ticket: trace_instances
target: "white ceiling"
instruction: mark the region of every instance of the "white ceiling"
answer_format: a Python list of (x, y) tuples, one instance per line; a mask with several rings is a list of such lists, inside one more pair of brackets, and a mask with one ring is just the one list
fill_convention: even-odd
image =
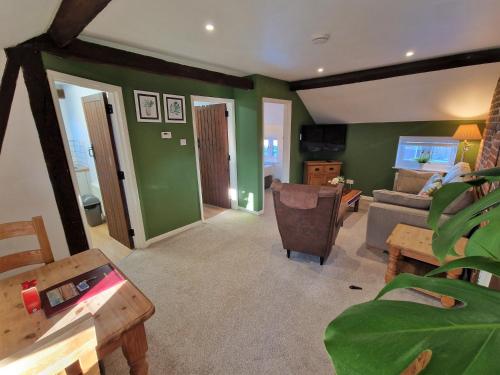
[(1, 49), (15, 45), (40, 34), (46, 32), (59, 6), (61, 0), (2, 0), (0, 6), (0, 47)]
[(495, 63), (393, 78), (318, 89), (299, 91), (300, 96), (316, 123), (349, 123), (434, 120), (483, 119), (487, 117), (495, 87), (500, 76), (500, 63)]
[[(317, 77), (316, 67), (323, 66), (325, 75), (473, 50), (500, 46), (499, 18), (500, 0), (261, 0), (245, 1), (223, 0), (113, 0), (84, 31), (83, 38), (164, 58), (168, 60), (239, 75), (256, 73), (287, 80)], [(307, 91), (299, 93), (316, 121), (388, 121), (442, 119), (461, 117), (484, 117), (490, 102), (494, 84), (500, 74), (498, 63), (479, 66)], [(61, 0), (3, 0), (0, 9), (0, 48), (11, 46), (46, 31), (59, 5)], [(326, 45), (313, 45), (310, 40), (312, 35), (319, 32), (331, 33), (331, 39)], [(216, 26), (213, 33), (206, 32), (204, 25), (210, 21)], [(472, 110), (449, 110), (458, 102), (460, 107), (477, 107)], [(403, 55), (410, 49), (416, 52), (410, 60)]]
[[(314, 77), (318, 66), (323, 66), (326, 74), (342, 72), (406, 61), (404, 54), (408, 49), (416, 50), (413, 60), (490, 47), (500, 46), (499, 18), (500, 0), (258, 0), (246, 1), (224, 0), (150, 0), (146, 1), (128, 0), (113, 0), (83, 32), (87, 36), (205, 62), (249, 73), (257, 73), (286, 80), (293, 80)], [(313, 45), (310, 40), (312, 35), (319, 32), (331, 33), (331, 39), (326, 45)], [(208, 22), (213, 22), (216, 30), (210, 34), (203, 27)]]

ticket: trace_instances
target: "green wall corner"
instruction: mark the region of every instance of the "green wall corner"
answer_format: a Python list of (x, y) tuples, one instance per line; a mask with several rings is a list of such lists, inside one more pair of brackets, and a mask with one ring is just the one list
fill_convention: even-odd
[[(394, 165), (400, 136), (432, 136), (451, 137), (459, 125), (473, 122), (478, 124), (481, 132), (484, 128), (485, 120), (458, 120), (456, 121), (426, 121), (371, 123), (362, 123), (348, 124), (346, 147), (345, 151), (339, 152), (326, 152), (307, 155), (310, 160), (339, 160), (343, 162), (341, 174), (347, 178), (354, 180), (353, 188), (362, 190), (364, 195), (371, 196), (374, 189), (392, 189), (395, 172)], [(466, 161), (474, 168), (480, 142), (471, 142), (471, 148), (466, 155)], [(463, 143), (460, 143), (456, 161), (461, 158)]]
[[(138, 188), (140, 203), (145, 228), (146, 240), (200, 220), (200, 207), (196, 166), (190, 95), (208, 96), (226, 98), (233, 98), (233, 88), (170, 76), (157, 75), (120, 67), (83, 62), (78, 60), (62, 58), (43, 53), (44, 64), (47, 69), (122, 87), (126, 115)], [(186, 96), (186, 124), (148, 123), (138, 123), (136, 117), (133, 89)], [(173, 139), (165, 140), (160, 137), (161, 131), (172, 131)], [(180, 146), (180, 138), (187, 138), (187, 146)], [(163, 106), (161, 106), (162, 119), (164, 119)]]

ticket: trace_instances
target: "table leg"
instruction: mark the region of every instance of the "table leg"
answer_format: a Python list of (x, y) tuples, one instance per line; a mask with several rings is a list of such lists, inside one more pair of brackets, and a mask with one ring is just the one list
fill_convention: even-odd
[(355, 203), (354, 206), (353, 212), (354, 210), (354, 212), (358, 212), (359, 210), (359, 205), (360, 199), (358, 198)]
[[(445, 307), (450, 308), (454, 306), (455, 304), (455, 299), (449, 296), (441, 296), (440, 301), (441, 299), (441, 304)], [(462, 272), (462, 269), (456, 269), (449, 271), (446, 276), (449, 279), (457, 279), (461, 276)]]
[(148, 349), (147, 340), (143, 323), (140, 323), (125, 333), (124, 334), (122, 340), (122, 350), (125, 357), (130, 368), (130, 375), (147, 375), (149, 366), (146, 357), (146, 353)]
[(398, 263), (401, 256), (401, 250), (396, 247), (391, 246), (389, 249), (389, 258), (386, 272), (385, 277), (385, 282), (387, 283), (394, 279), (398, 273)]

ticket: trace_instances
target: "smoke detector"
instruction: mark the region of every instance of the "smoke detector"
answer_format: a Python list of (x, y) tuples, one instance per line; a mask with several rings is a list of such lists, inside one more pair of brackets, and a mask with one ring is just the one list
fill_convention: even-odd
[(320, 33), (312, 35), (312, 40), (313, 44), (325, 44), (329, 39), (330, 38), (330, 34), (326, 33)]

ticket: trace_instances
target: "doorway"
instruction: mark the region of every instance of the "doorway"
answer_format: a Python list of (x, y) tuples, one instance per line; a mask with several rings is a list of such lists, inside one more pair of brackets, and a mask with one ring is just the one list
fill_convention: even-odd
[(278, 179), (284, 182), (289, 182), (290, 148), (291, 116), (291, 101), (269, 98), (263, 98), (263, 175), (264, 197), (265, 195), (265, 190), (270, 188), (271, 184), (274, 179)]
[(192, 96), (193, 130), (195, 137), (195, 148), (199, 186), (200, 206), (200, 213), (203, 221), (224, 212), (228, 209), (237, 208), (236, 165), (235, 125), (234, 116), (234, 100), (228, 99), (208, 97)]
[[(99, 248), (113, 260), (118, 260), (129, 254), (131, 250), (137, 246), (137, 241), (141, 245), (143, 240), (141, 228), (137, 222), (136, 207), (132, 205), (132, 209), (129, 214), (130, 186), (125, 186), (125, 179), (136, 180), (124, 154), (124, 150), (129, 144), (123, 142), (123, 131), (120, 126), (122, 118), (119, 113), (122, 108), (117, 99), (116, 87), (65, 75), (54, 72), (48, 72), (49, 79), (63, 137), (76, 195), (79, 199), (81, 212), (90, 246)], [(135, 241), (135, 228), (138, 228), (139, 238)]]

